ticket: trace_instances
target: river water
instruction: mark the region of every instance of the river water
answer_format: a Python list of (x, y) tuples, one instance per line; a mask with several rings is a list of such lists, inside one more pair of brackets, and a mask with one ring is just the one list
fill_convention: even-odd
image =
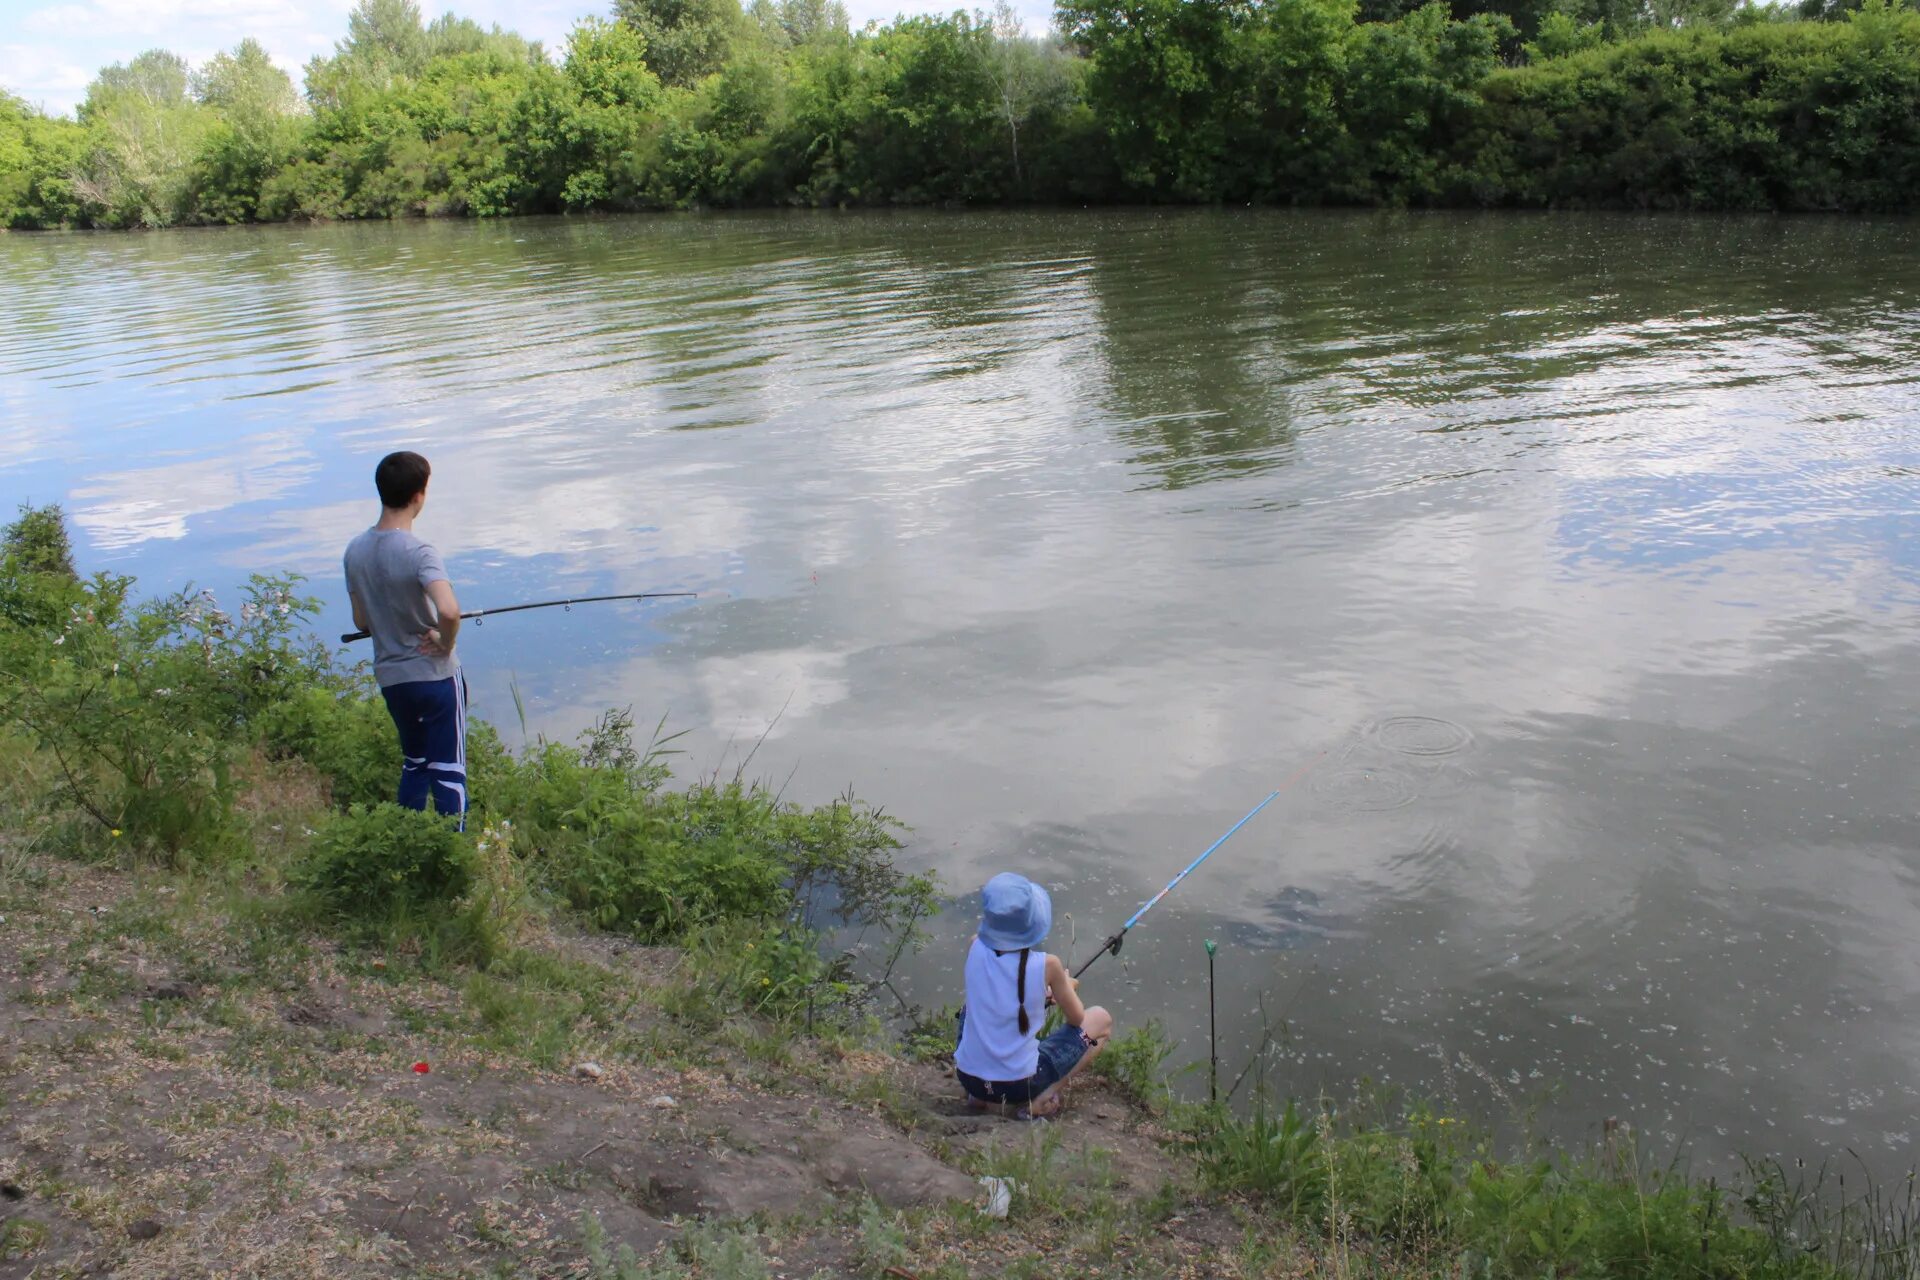
[[(1086, 980), (1124, 1025), (1157, 1016), (1180, 1038), (1179, 1062), (1205, 1058), (1205, 938), (1218, 939), (1222, 1055), (1235, 1071), (1268, 1026), (1287, 1029), (1275, 1085), (1342, 1094), (1371, 1077), (1580, 1143), (1612, 1116), (1714, 1165), (1738, 1151), (1817, 1157), (1850, 1145), (1883, 1171), (1912, 1162), (1920, 1033), (1920, 840), (1913, 743), (1920, 724), (1920, 228), (1909, 222), (1219, 212), (730, 216), (0, 237), (0, 499), (64, 502), (89, 566), (226, 590), (252, 570), (304, 570), (344, 631), (338, 552), (372, 518), (371, 465), (390, 447), (419, 447), (437, 470), (422, 530), (445, 550), (467, 604), (677, 586), (701, 599), (501, 618), (462, 638), (478, 711), (519, 737), (511, 681), (536, 732), (571, 733), (609, 703), (687, 731), (684, 771), (732, 770), (765, 732), (749, 769), (810, 800), (853, 787), (914, 825), (906, 857), (963, 893), (1006, 867), (1047, 881), (1079, 954), (1259, 798), (1298, 778)], [(952, 1001), (971, 906), (963, 897), (907, 980), (915, 1000)]]

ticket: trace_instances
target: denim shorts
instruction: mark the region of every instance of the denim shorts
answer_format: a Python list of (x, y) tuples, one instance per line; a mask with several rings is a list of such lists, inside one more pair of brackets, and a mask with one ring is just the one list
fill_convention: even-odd
[[(1066, 1077), (1086, 1054), (1091, 1044), (1078, 1027), (1063, 1024), (1059, 1029), (1038, 1041), (1038, 1060), (1035, 1073), (1024, 1080), (1008, 1082), (986, 1081), (956, 1068), (956, 1076), (969, 1096), (984, 1102), (996, 1104), (1024, 1104), (1039, 1096)], [(956, 1017), (956, 1028), (963, 1028), (965, 1014), (963, 1009)]]

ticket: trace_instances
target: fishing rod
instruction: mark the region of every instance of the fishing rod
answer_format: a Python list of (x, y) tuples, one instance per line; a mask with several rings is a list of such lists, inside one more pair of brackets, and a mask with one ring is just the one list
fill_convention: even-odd
[[(501, 614), (553, 607), (565, 607), (570, 609), (572, 605), (599, 602), (686, 597), (696, 596), (697, 592), (685, 591), (606, 595), (569, 598), (519, 604), (488, 609), (480, 609), (462, 612), (459, 616), (462, 620), (478, 621), (486, 617)], [(362, 630), (344, 634), (339, 638), (343, 645), (369, 637), (369, 631)]]
[(1102, 955), (1119, 953), (1126, 934), (1162, 899), (1168, 895), (1185, 877), (1198, 867), (1242, 827), (1281, 794), (1281, 789), (1276, 789), (1245, 815), (1196, 858), (1176, 875), (1157, 893), (1137, 910), (1116, 933), (1104, 941), (1099, 949), (1072, 975), (1076, 980), (1089, 969)]
[(1135, 912), (1116, 933), (1102, 943), (1100, 949), (1071, 975), (1078, 980), (1103, 954), (1118, 954), (1125, 936), (1145, 914), (1242, 827), (1283, 792), (1289, 789), (1323, 760), (1333, 748), (1328, 747), (1299, 767), (1271, 793), (1230, 828)]

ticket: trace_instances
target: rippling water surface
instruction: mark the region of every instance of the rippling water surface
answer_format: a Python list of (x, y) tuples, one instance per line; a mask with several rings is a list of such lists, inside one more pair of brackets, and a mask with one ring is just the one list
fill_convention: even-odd
[[(444, 548), (470, 605), (554, 594), (691, 586), (700, 601), (503, 618), (462, 641), (480, 712), (518, 732), (507, 683), (517, 679), (538, 732), (570, 732), (608, 703), (691, 730), (689, 769), (730, 768), (778, 716), (752, 767), (815, 799), (852, 785), (916, 826), (909, 856), (960, 889), (1011, 866), (1054, 884), (1061, 932), (1087, 946), (1284, 777), (1314, 765), (1087, 981), (1126, 1023), (1157, 1015), (1204, 1058), (1204, 937), (1219, 938), (1224, 1058), (1237, 1066), (1269, 1020), (1291, 1030), (1278, 1084), (1308, 1090), (1384, 1078), (1493, 1117), (1531, 1108), (1570, 1142), (1615, 1116), (1717, 1161), (1736, 1151), (1814, 1155), (1849, 1144), (1886, 1170), (1912, 1162), (1920, 1033), (1920, 710), (1920, 246), (1913, 223), (1299, 214), (737, 216), (0, 238), (0, 498), (64, 501), (90, 565), (225, 589), (252, 570), (307, 570), (345, 630), (338, 552), (373, 515), (369, 471), (390, 447), (420, 447), (437, 469), (423, 530)], [(964, 903), (910, 984), (925, 1003), (954, 999)]]

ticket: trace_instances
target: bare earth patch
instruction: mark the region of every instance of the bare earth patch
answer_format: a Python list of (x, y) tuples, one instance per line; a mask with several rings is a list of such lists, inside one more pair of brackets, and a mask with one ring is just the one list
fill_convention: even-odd
[[(757, 1065), (738, 1051), (605, 1054), (596, 1079), (534, 1061), (478, 1030), (460, 988), (416, 973), (392, 976), (320, 939), (287, 946), (167, 881), (41, 860), (31, 881), (0, 888), (0, 1277), (584, 1275), (582, 1223), (595, 1218), (610, 1245), (667, 1260), (689, 1221), (753, 1219), (772, 1275), (1002, 1275), (1012, 1258), (1073, 1258), (1084, 1274), (1238, 1274), (1223, 1261), (1242, 1234), (1224, 1210), (1163, 1212), (1146, 1240), (1122, 1208), (1160, 1197), (1181, 1172), (1133, 1107), (1093, 1085), (1079, 1091), (1066, 1119), (1039, 1126), (968, 1113), (948, 1072), (874, 1052), (805, 1045), (799, 1061)], [(551, 940), (555, 954), (604, 968), (640, 992), (672, 975), (675, 952), (591, 936)], [(982, 1171), (1004, 1172), (1021, 1184), (1011, 1219), (996, 1223), (973, 1211)], [(1116, 1250), (1166, 1269), (1116, 1270)], [(642, 998), (632, 1005), (635, 1026), (659, 1016)]]

